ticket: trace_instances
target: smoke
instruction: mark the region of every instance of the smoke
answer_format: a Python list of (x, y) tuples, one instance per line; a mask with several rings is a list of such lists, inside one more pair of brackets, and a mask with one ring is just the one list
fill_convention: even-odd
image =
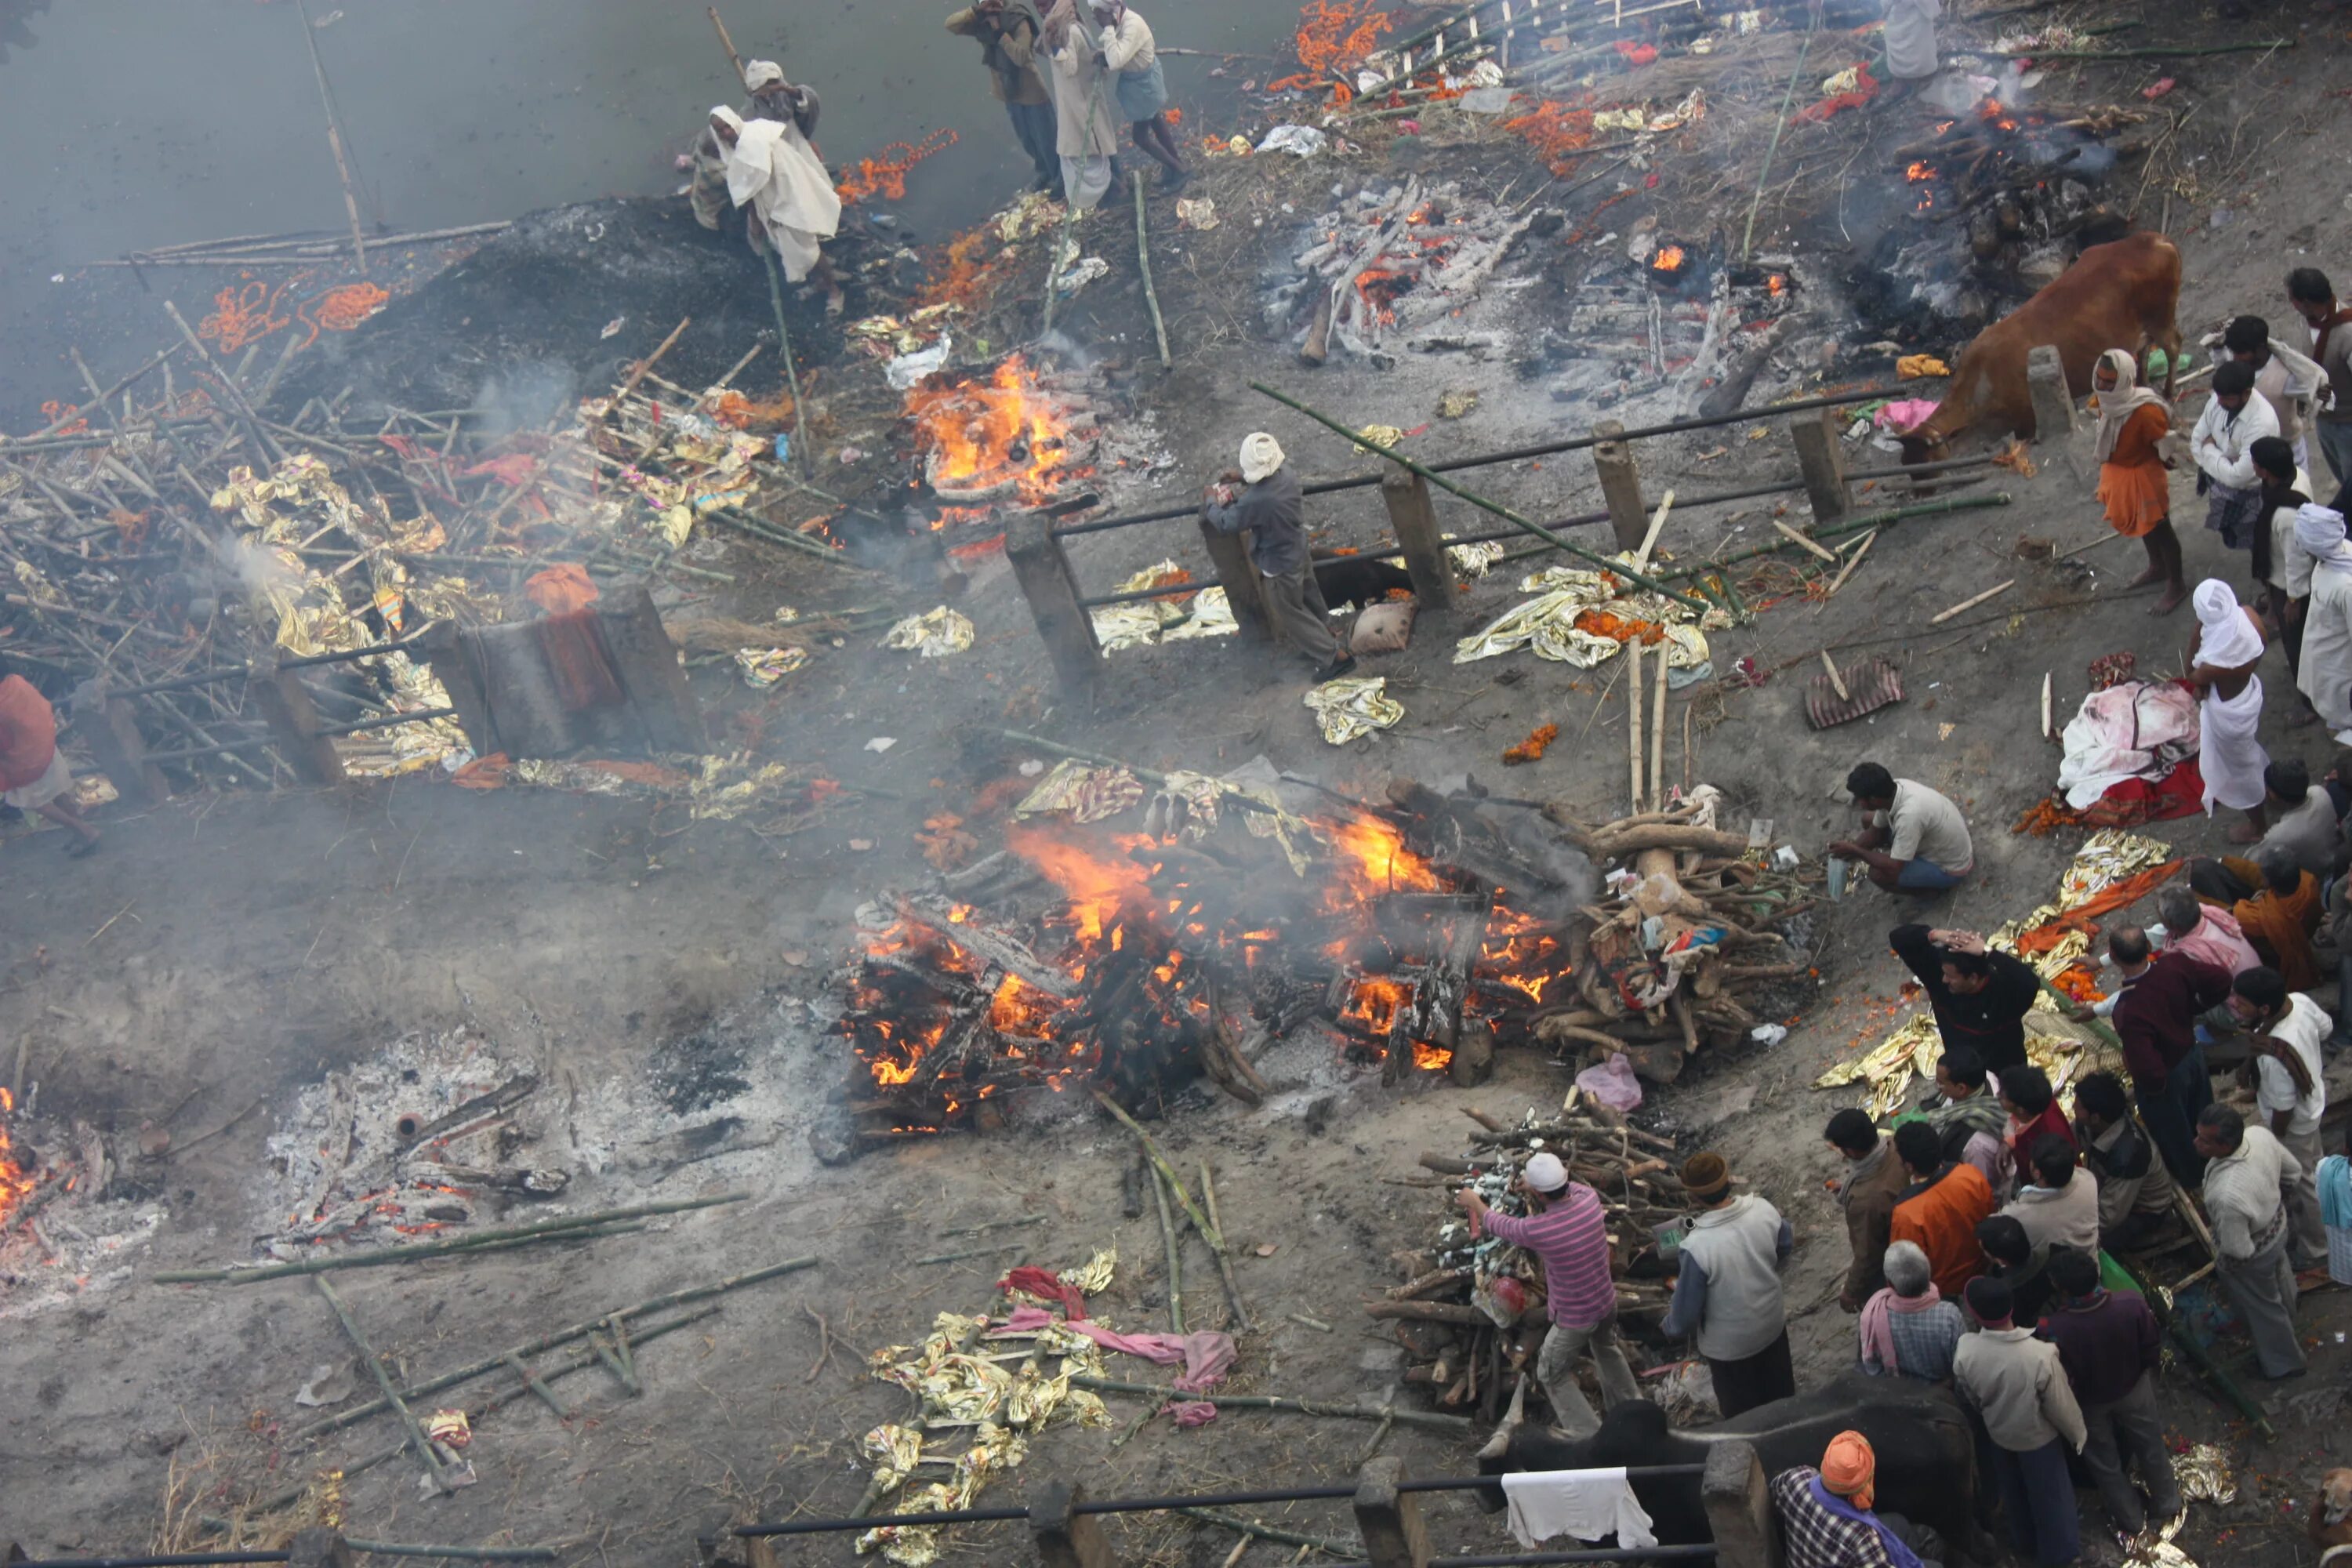
[(491, 375), (476, 393), (472, 412), (477, 416), (476, 435), (484, 446), (523, 430), (544, 426), (570, 409), (577, 396), (578, 376), (570, 367), (555, 362), (539, 362), (515, 366)]

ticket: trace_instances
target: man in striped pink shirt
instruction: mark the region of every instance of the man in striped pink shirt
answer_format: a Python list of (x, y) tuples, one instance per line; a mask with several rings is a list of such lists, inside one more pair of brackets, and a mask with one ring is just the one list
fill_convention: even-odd
[(1591, 1351), (1607, 1408), (1641, 1397), (1617, 1335), (1615, 1291), (1602, 1202), (1593, 1188), (1570, 1181), (1563, 1163), (1550, 1152), (1538, 1152), (1526, 1163), (1520, 1182), (1532, 1211), (1526, 1218), (1493, 1212), (1474, 1188), (1457, 1191), (1455, 1201), (1470, 1216), (1474, 1237), (1483, 1232), (1532, 1252), (1542, 1262), (1550, 1324), (1537, 1365), (1537, 1377), (1550, 1400), (1556, 1424), (1574, 1437), (1591, 1436), (1601, 1426), (1574, 1373), (1578, 1353)]

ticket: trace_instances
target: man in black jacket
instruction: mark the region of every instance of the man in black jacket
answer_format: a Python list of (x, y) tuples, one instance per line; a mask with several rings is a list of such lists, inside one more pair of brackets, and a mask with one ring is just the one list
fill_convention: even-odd
[(1342, 677), (1356, 668), (1356, 660), (1339, 645), (1326, 625), (1327, 608), (1310, 561), (1301, 485), (1274, 437), (1262, 432), (1250, 435), (1242, 445), (1240, 468), (1223, 473), (1204, 496), (1203, 515), (1210, 526), (1223, 533), (1248, 533), (1251, 557), (1260, 574), (1267, 615), (1286, 640), (1318, 664), (1318, 683)]
[(1969, 932), (1932, 929), (1915, 923), (1895, 927), (1888, 935), (1889, 945), (1919, 981), (1929, 1000), (1946, 1047), (1967, 1047), (1994, 1074), (2026, 1063), (2021, 1021), (2040, 993), (2036, 972), (2012, 955), (1988, 949), (1981, 936)]

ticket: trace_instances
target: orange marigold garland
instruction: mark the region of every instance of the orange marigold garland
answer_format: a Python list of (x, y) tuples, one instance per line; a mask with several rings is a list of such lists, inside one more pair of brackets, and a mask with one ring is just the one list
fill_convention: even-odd
[(906, 174), (918, 163), (956, 143), (961, 139), (957, 132), (943, 128), (932, 132), (917, 143), (893, 142), (883, 148), (879, 157), (862, 159), (844, 174), (835, 191), (845, 203), (855, 203), (877, 194), (889, 200), (904, 199), (906, 193)]
[(1559, 733), (1558, 725), (1547, 723), (1531, 731), (1525, 741), (1504, 751), (1501, 759), (1507, 766), (1532, 763), (1541, 759), (1551, 742), (1557, 739)]

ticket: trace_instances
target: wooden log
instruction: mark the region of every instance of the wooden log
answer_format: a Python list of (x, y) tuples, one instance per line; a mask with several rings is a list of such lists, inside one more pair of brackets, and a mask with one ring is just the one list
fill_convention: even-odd
[(1746, 836), (1688, 825), (1653, 824), (1633, 826), (1616, 833), (1605, 829), (1594, 835), (1590, 847), (1593, 854), (1611, 858), (1623, 858), (1641, 851), (1662, 848), (1726, 856), (1743, 855), (1747, 849)]
[(1254, 1327), (1242, 1297), (1233, 1266), (1230, 1247), (1223, 1240), (1222, 1221), (1219, 1215), (1212, 1170), (1204, 1160), (1198, 1166), (1202, 1192), (1202, 1201), (1216, 1238), (1211, 1245), (1234, 1316), (1236, 1328), (1243, 1332), (1250, 1331)]
[[(1395, 1422), (1456, 1435), (1465, 1435), (1471, 1426), (1468, 1419), (1387, 1407), (1339, 1404), (1282, 1396), (1229, 1394), (1219, 1393), (1212, 1396), (1220, 1407), (1265, 1409), (1329, 1417), (1377, 1422), (1392, 1414)], [(1094, 1391), (1140, 1395), (1163, 1401), (1185, 1396), (1181, 1392), (1166, 1387), (1076, 1374), (1070, 1377), (1071, 1385)]]
[(1491, 1325), (1492, 1321), (1478, 1307), (1464, 1304), (1412, 1300), (1383, 1300), (1365, 1304), (1366, 1315), (1378, 1320), (1402, 1319), (1470, 1326)]
[(380, 1356), (373, 1349), (330, 1281), (322, 1276), (314, 1276), (315, 1288), (328, 1302), (364, 1363), (368, 1365), (389, 1407), (398, 1415), (434, 1487), (445, 1496), (457, 1489), (441, 1463), (429, 1438), (395, 1386)]
[(932, 909), (903, 896), (893, 899), (894, 908), (901, 918), (971, 953), (981, 957), (1055, 997), (1068, 1000), (1078, 995), (1077, 986), (1066, 973), (1038, 958), (1028, 947), (1016, 939), (969, 919), (960, 923), (951, 921), (947, 910)]
[(1171, 1331), (1180, 1337), (1186, 1332), (1182, 1299), (1182, 1279), (1180, 1245), (1171, 1216), (1164, 1178), (1155, 1170), (1153, 1173), (1152, 1189), (1156, 1212), (1164, 1247), (1168, 1277), (1168, 1308)]

